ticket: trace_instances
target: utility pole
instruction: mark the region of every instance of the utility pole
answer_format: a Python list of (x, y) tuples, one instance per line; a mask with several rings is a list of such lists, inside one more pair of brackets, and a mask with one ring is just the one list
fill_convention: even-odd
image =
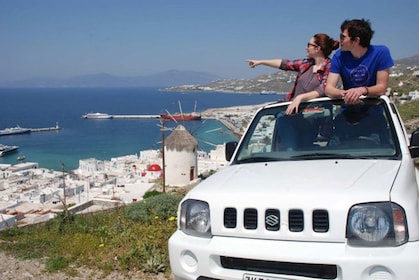
[(65, 172), (64, 163), (62, 163), (62, 171), (63, 187), (63, 200), (64, 206), (66, 209), (66, 197), (65, 182)]
[(65, 176), (65, 172), (64, 163), (62, 163), (62, 170), (63, 188), (63, 197), (62, 201), (64, 208), (65, 215), (64, 219), (65, 221), (69, 221), (70, 220), (70, 216), (66, 202), (66, 193)]
[(164, 118), (161, 118), (161, 122), (162, 126), (161, 128), (162, 136), (162, 170), (163, 174), (162, 179), (162, 190), (164, 194), (165, 192), (165, 157), (165, 140), (164, 142), (165, 137), (164, 133), (165, 129), (164, 124)]

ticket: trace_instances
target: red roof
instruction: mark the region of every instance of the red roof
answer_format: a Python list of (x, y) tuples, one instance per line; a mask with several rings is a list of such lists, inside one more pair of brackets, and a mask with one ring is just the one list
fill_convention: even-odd
[(162, 170), (160, 166), (157, 164), (153, 164), (148, 167), (148, 171), (160, 171)]

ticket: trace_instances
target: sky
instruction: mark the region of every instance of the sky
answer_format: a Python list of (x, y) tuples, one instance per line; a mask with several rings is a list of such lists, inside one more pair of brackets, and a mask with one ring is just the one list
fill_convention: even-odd
[(205, 72), (225, 78), (251, 78), (263, 74), (274, 73), (276, 69), (265, 67), (249, 68), (245, 60), (277, 58), (291, 59), (304, 58), (306, 44), (315, 33), (325, 33), (338, 40), (341, 24), (345, 19), (360, 18), (369, 19), (375, 32), (372, 44), (389, 46), (393, 59), (400, 59), (419, 54), (419, 0), (353, 0), (349, 1), (333, 0), (316, 1), (308, 0), (210, 0), (206, 1), (192, 0), (0, 0), (0, 82), (28, 79), (36, 77), (65, 78), (80, 75), (103, 73), (119, 76), (146, 76), (169, 70), (194, 71)]

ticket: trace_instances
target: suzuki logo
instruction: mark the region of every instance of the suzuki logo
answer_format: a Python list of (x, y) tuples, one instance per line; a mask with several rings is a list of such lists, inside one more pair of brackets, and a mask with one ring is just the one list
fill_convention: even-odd
[(279, 217), (275, 215), (269, 215), (267, 216), (266, 216), (265, 220), (266, 224), (272, 227), (278, 225), (279, 221)]

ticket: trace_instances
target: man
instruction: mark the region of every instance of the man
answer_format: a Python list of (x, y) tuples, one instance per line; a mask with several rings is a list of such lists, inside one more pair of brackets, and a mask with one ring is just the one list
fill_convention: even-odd
[[(347, 104), (359, 104), (361, 96), (378, 96), (386, 93), (388, 85), (390, 69), (394, 64), (388, 48), (381, 45), (371, 45), (370, 42), (374, 32), (371, 28), (369, 21), (362, 19), (344, 20), (341, 26), (340, 43), (341, 47), (334, 55), (331, 62), (331, 69), (328, 77), (325, 91), (327, 96), (334, 98), (343, 98)], [(338, 88), (339, 77), (342, 79), (343, 89)]]

